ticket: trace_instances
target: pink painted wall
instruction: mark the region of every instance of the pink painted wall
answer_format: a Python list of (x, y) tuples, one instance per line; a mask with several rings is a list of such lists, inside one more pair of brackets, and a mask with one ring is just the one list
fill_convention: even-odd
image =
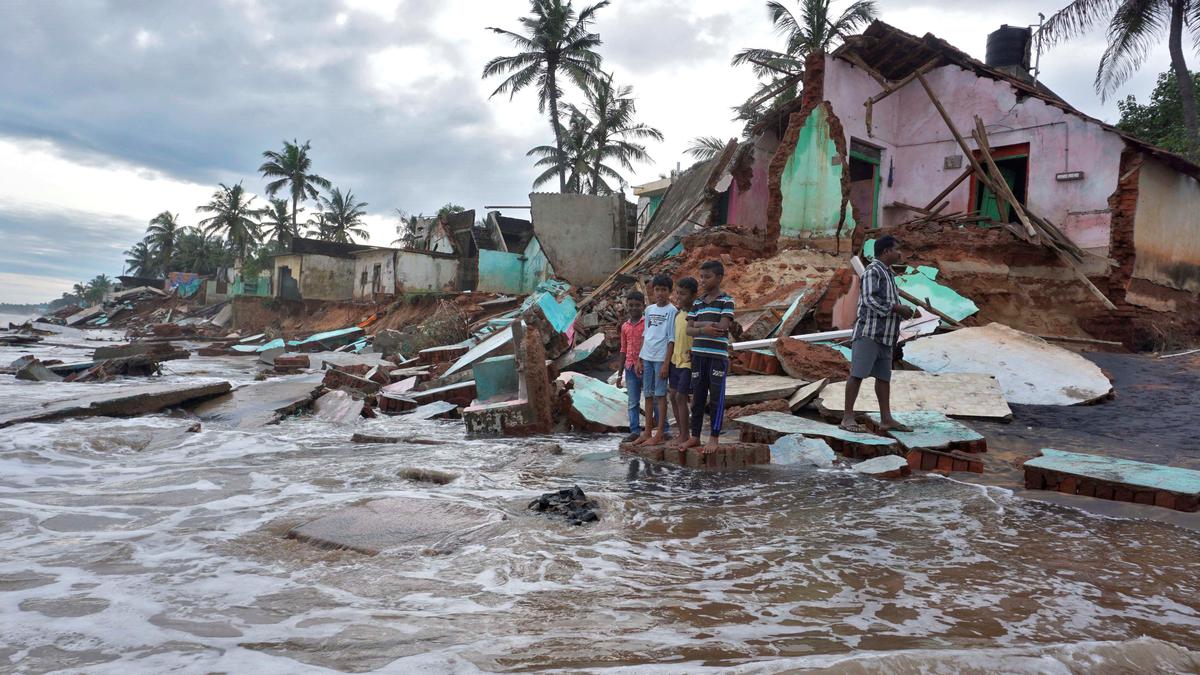
[[(1107, 201), (1117, 185), (1120, 153), (1125, 145), (1118, 135), (1032, 98), (1018, 103), (1015, 91), (1007, 83), (977, 76), (954, 65), (933, 70), (925, 76), (971, 148), (975, 147), (969, 136), (976, 114), (984, 120), (992, 147), (1029, 143), (1030, 149), (1027, 204), (1034, 210), (1062, 228), (1082, 248), (1103, 249), (1108, 247), (1111, 216)], [(908, 211), (886, 206), (896, 201), (923, 206), (964, 170), (943, 168), (946, 156), (963, 154), (919, 83), (912, 83), (874, 107), (872, 135), (866, 131), (864, 100), (883, 90), (867, 73), (847, 62), (829, 56), (826, 68), (826, 95), (842, 123), (849, 143), (852, 138), (883, 148), (880, 202), (883, 225), (896, 224), (912, 216)], [(949, 196), (948, 212), (969, 210), (970, 182), (966, 181)], [(1058, 182), (1054, 174), (1065, 171), (1085, 171), (1083, 181)], [(893, 186), (887, 186), (889, 162), (894, 162)]]
[(766, 231), (767, 205), (769, 197), (768, 171), (772, 159), (779, 144), (779, 139), (774, 133), (769, 132), (754, 138), (753, 170), (751, 188), (745, 192), (738, 190), (736, 180), (731, 186), (729, 195), (729, 223)]

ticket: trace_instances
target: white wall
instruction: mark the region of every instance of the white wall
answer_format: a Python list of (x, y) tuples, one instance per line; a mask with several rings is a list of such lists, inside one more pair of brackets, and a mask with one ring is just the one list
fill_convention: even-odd
[(394, 252), (395, 258), (395, 279), (400, 293), (419, 293), (457, 290), (458, 270), (459, 261), (453, 257), (432, 255), (427, 253), (403, 250), (399, 250)]

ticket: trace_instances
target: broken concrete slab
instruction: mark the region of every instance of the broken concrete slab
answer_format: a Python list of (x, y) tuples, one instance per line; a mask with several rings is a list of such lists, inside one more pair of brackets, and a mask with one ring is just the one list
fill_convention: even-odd
[(1055, 490), (1066, 493), (1159, 506), (1181, 511), (1194, 512), (1200, 509), (1200, 471), (1122, 459), (1045, 448), (1041, 450), (1041, 456), (1024, 462), (1026, 488), (1031, 489)]
[[(953, 417), (1008, 420), (1012, 413), (995, 378), (984, 374), (966, 373), (934, 373), (904, 370), (893, 372), (891, 383), (891, 408), (894, 413), (924, 410), (935, 411)], [(820, 396), (819, 409), (823, 415), (833, 418), (841, 418), (845, 397), (845, 382), (828, 384)], [(855, 406), (855, 413), (880, 412), (874, 390), (874, 378), (863, 381)]]
[(343, 389), (360, 393), (364, 395), (373, 394), (380, 390), (380, 384), (374, 381), (345, 371), (338, 368), (330, 368), (325, 371), (323, 382), (328, 389)]
[(829, 381), (827, 377), (798, 388), (794, 394), (788, 399), (788, 405), (790, 410), (794, 413), (799, 411), (816, 399), (820, 394)]
[(410, 419), (421, 420), (457, 417), (459, 408), (456, 404), (444, 401), (436, 401), (419, 406), (411, 411), (401, 414), (400, 417)]
[(520, 386), (517, 367), (516, 354), (491, 357), (481, 360), (472, 365), (472, 376), (476, 383), (476, 394), (478, 402), (501, 401), (519, 396)]
[(827, 442), (818, 438), (810, 438), (795, 434), (780, 437), (769, 445), (770, 449), (771, 464), (786, 465), (807, 465), (822, 468), (829, 468), (833, 466), (836, 460), (836, 455)]
[(384, 392), (380, 392), (377, 396), (377, 402), (380, 412), (390, 415), (397, 415), (417, 408), (420, 404), (406, 394), (393, 394)]
[(103, 304), (98, 304), (91, 307), (83, 309), (76, 313), (66, 318), (65, 323), (68, 326), (74, 326), (99, 316), (104, 312)]
[(781, 412), (764, 412), (738, 419), (741, 440), (746, 442), (773, 443), (787, 435), (797, 435), (825, 440), (836, 452), (850, 457), (867, 458), (883, 454), (894, 454), (900, 450), (894, 439), (867, 433), (850, 432), (833, 425)]
[(322, 388), (322, 377), (318, 373), (277, 378), (263, 382), (244, 385), (227, 394), (202, 403), (194, 408), (193, 412), (204, 422), (241, 429), (251, 429), (277, 423), (283, 419), (308, 408)]
[(308, 353), (310, 369), (319, 370), (330, 366), (337, 367), (343, 367), (363, 365), (370, 367), (381, 367), (390, 369), (395, 365), (378, 354), (360, 354), (326, 351)]
[(603, 332), (599, 332), (586, 340), (574, 346), (557, 359), (553, 361), (552, 366), (555, 371), (561, 372), (570, 368), (583, 369), (582, 366), (588, 364), (594, 355), (600, 351), (606, 337)]
[(172, 360), (182, 360), (190, 358), (190, 352), (178, 348), (169, 342), (152, 342), (144, 341), (120, 345), (104, 346), (96, 348), (93, 353), (93, 359), (97, 361), (140, 356), (150, 356), (159, 361)]
[(478, 435), (521, 435), (534, 432), (537, 425), (533, 408), (529, 401), (522, 398), (509, 400), (474, 403), (463, 410), (463, 417), (468, 433)]
[(20, 380), (40, 382), (61, 382), (64, 378), (57, 374), (44, 365), (37, 359), (33, 359), (17, 369), (15, 375), (16, 379)]
[(737, 406), (777, 399), (788, 399), (802, 386), (809, 383), (789, 377), (770, 375), (745, 375), (726, 377), (725, 402), (726, 406)]
[(467, 535), (483, 526), (500, 522), (500, 514), (468, 506), (456, 501), (407, 498), (388, 498), (371, 501), (361, 505), (350, 506), (291, 530), (286, 537), (330, 549), (347, 549), (370, 555), (376, 555), (386, 550), (413, 547), (446, 550), (454, 538)]
[[(911, 411), (892, 414), (898, 422), (913, 429), (912, 432), (889, 431), (885, 434), (896, 439), (904, 449), (909, 450), (921, 448), (930, 449), (955, 450), (966, 452), (987, 452), (986, 438), (969, 427), (936, 411)], [(867, 426), (877, 433), (881, 423), (879, 413), (867, 413), (866, 418)]]
[(1052, 344), (1036, 336), (996, 323), (981, 327), (965, 328), (942, 334), (920, 338), (905, 345), (904, 354), (905, 360), (927, 371), (942, 373), (982, 373), (996, 376), (1007, 402), (1034, 405), (1073, 405), (1091, 403), (1111, 395), (1113, 389), (1112, 384), (1097, 365), (1080, 355)]
[(210, 319), (211, 323), (217, 326), (222, 327), (228, 326), (232, 322), (234, 312), (232, 304), (227, 304), (219, 310), (215, 316)]
[(569, 402), (567, 414), (569, 426), (575, 430), (595, 433), (629, 431), (628, 396), (626, 391), (595, 378), (576, 373), (565, 373), (558, 378), (559, 382), (569, 383), (567, 394)]
[(283, 356), (286, 352), (285, 347), (280, 346), (258, 352), (258, 358), (259, 362), (268, 365), (274, 366), (276, 357)]
[(513, 348), (512, 344), (513, 334), (512, 327), (507, 327), (493, 334), (461, 356), (442, 376), (449, 376), (471, 366), (478, 361), (488, 357), (511, 353)]
[(411, 376), (397, 382), (385, 386), (379, 391), (389, 394), (404, 394), (411, 391), (417, 384), (419, 378)]
[(230, 382), (219, 381), (186, 385), (177, 383), (134, 386), (123, 386), (118, 390), (111, 390), (77, 396), (70, 399), (50, 402), (31, 408), (0, 414), (0, 428), (26, 422), (42, 422), (75, 417), (98, 416), (136, 416), (218, 396), (231, 390)]
[(364, 333), (362, 328), (356, 326), (341, 329), (317, 333), (303, 339), (288, 342), (287, 346), (295, 351), (332, 350), (357, 341)]
[(313, 417), (319, 420), (337, 424), (349, 424), (361, 419), (365, 403), (361, 400), (357, 400), (345, 391), (338, 390), (326, 393), (316, 400), (313, 405)]
[(423, 404), (435, 401), (447, 401), (463, 407), (470, 405), (476, 396), (475, 381), (470, 381), (442, 386), (425, 390), (408, 392), (405, 396), (415, 401), (419, 404)]
[(907, 460), (903, 457), (895, 455), (885, 455), (869, 459), (854, 465), (854, 471), (882, 479), (893, 479), (903, 477), (911, 474), (911, 469)]

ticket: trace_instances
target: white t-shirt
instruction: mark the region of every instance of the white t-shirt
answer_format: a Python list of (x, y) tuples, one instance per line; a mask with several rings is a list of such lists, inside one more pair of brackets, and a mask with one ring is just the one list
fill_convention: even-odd
[(645, 310), (645, 326), (643, 334), (643, 343), (640, 356), (643, 360), (661, 362), (667, 359), (667, 348), (674, 336), (674, 321), (678, 310), (673, 304), (669, 303), (661, 307), (656, 304), (648, 306)]

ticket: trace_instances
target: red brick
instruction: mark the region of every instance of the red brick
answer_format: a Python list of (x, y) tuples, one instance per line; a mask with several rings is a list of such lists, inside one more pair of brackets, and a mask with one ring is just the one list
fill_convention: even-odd
[(969, 464), (966, 460), (954, 459), (953, 462), (953, 471), (969, 471)]
[(938, 456), (932, 453), (926, 452), (922, 452), (921, 469), (927, 471), (936, 469), (938, 462)]
[(1026, 489), (1030, 489), (1039, 490), (1043, 488), (1045, 484), (1044, 473), (1037, 469), (1029, 467), (1025, 467), (1025, 485)]
[(1113, 499), (1125, 502), (1132, 502), (1134, 497), (1133, 491), (1127, 488), (1119, 486), (1115, 486)]
[(917, 450), (909, 450), (906, 456), (910, 470), (919, 470), (921, 467), (921, 453)]
[(1058, 491), (1067, 494), (1075, 494), (1076, 489), (1078, 482), (1078, 478), (1071, 476), (1064, 478), (1058, 486)]
[(1200, 496), (1194, 495), (1184, 495), (1176, 494), (1174, 509), (1187, 512), (1194, 512), (1200, 509)]
[(1155, 494), (1155, 498), (1154, 505), (1161, 507), (1171, 509), (1175, 508), (1176, 499), (1174, 494), (1166, 491), (1160, 491)]
[(937, 462), (936, 467), (938, 471), (949, 472), (953, 470), (953, 460), (951, 457), (943, 455), (939, 455), (935, 457)]
[(1150, 505), (1155, 503), (1155, 493), (1151, 491), (1137, 491), (1134, 496), (1134, 503)]
[(1096, 486), (1095, 495), (1093, 495), (1097, 498), (1110, 500), (1114, 500), (1114, 489), (1112, 485), (1100, 483)]

